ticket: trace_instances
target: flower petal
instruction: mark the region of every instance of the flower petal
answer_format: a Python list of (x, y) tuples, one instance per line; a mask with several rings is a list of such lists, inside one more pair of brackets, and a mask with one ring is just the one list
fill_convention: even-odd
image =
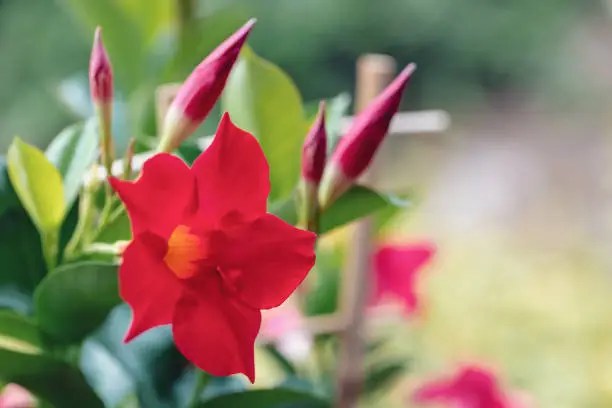
[(196, 178), (200, 207), (199, 211), (211, 219), (219, 219), (229, 212), (236, 211), (250, 219), (266, 213), (267, 199), (270, 191), (269, 168), (263, 152), (257, 140), (249, 133), (236, 127), (230, 120), (229, 116), (226, 112), (222, 118), (212, 143), (195, 161), (192, 167)]
[(163, 260), (166, 249), (166, 242), (148, 231), (137, 236), (125, 250), (119, 272), (119, 283), (120, 295), (125, 302), (129, 304), (133, 312), (133, 319), (124, 340), (126, 343), (143, 332), (154, 327), (171, 323), (175, 307), (183, 292), (183, 287), (180, 282), (166, 266)]
[(316, 236), (311, 232), (295, 228), (274, 215), (266, 214), (246, 226), (240, 234), (231, 238), (221, 256), (221, 272), (227, 286), (233, 290), (240, 299), (253, 308), (266, 309), (276, 307), (283, 303), (302, 282), (314, 265), (315, 261), (314, 247)]
[(111, 185), (125, 205), (131, 221), (133, 235), (135, 236), (141, 232), (148, 230), (165, 237), (169, 236), (174, 227), (188, 214), (194, 210), (196, 201), (194, 177), (186, 164), (179, 158), (170, 154), (160, 153), (152, 157), (145, 162), (140, 177), (134, 181), (123, 181), (112, 177), (108, 178)]
[(377, 303), (384, 299), (385, 295), (392, 295), (402, 300), (407, 312), (412, 314), (418, 307), (418, 299), (416, 291), (416, 283), (417, 275), (422, 266), (434, 256), (435, 248), (429, 242), (424, 244), (392, 246), (394, 245), (381, 246), (374, 255), (375, 289), (373, 302)]
[(215, 376), (227, 376), (239, 373), (245, 374), (252, 383), (255, 379), (254, 345), (261, 323), (261, 313), (234, 300), (224, 294), (221, 279), (215, 274), (207, 276), (196, 285), (197, 291), (187, 292), (180, 300), (176, 307), (172, 326), (174, 339), (177, 347), (185, 357), (201, 369)]

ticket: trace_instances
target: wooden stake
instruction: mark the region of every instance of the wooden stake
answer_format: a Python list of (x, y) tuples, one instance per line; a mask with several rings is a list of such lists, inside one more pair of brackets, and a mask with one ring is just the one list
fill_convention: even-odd
[[(340, 358), (339, 362), (337, 408), (354, 408), (357, 404), (362, 388), (364, 377), (364, 345), (362, 329), (365, 321), (365, 314), (369, 292), (370, 282), (371, 249), (374, 231), (372, 217), (367, 217), (358, 222), (354, 227), (354, 234), (348, 249), (344, 275), (342, 280), (341, 309), (342, 314), (346, 319), (346, 326), (340, 337)], [(360, 57), (357, 63), (356, 112), (363, 110), (392, 80), (396, 71), (396, 63), (392, 57), (384, 55), (371, 54)], [(370, 182), (376, 177), (371, 170), (363, 177)]]

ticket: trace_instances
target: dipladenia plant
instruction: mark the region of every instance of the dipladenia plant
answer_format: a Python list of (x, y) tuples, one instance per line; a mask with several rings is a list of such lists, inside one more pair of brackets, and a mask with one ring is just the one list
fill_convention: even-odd
[[(267, 136), (254, 134), (234, 123), (232, 112), (223, 112), (211, 143), (189, 165), (176, 152), (212, 112), (242, 58), (253, 58), (252, 53), (240, 53), (256, 23), (253, 18), (231, 35), (197, 65), (180, 88), (158, 130), (158, 143), (142, 166), (134, 164), (136, 140), (131, 139), (120, 163), (113, 163), (115, 157), (112, 121), (114, 87), (111, 57), (104, 47), (101, 28), (96, 28), (89, 68), (90, 95), (95, 111), (94, 118), (59, 135), (57, 144), (45, 152), (18, 140), (11, 146), (7, 163), (11, 186), (39, 235), (33, 254), (44, 252), (44, 268), (29, 287), (31, 317), (0, 314), (0, 339), (5, 318), (20, 347), (7, 352), (0, 341), (0, 381), (19, 383), (41, 400), (63, 408), (118, 406), (101, 385), (105, 370), (95, 371), (100, 360), (88, 360), (92, 342), (102, 341), (107, 349), (120, 349), (118, 360), (148, 341), (150, 333), (164, 326), (168, 331), (169, 345), (158, 339), (146, 347), (179, 351), (168, 369), (163, 359), (148, 361), (141, 377), (133, 381), (140, 407), (208, 407), (203, 391), (208, 381), (238, 374), (253, 383), (256, 379), (255, 353), (260, 336), (262, 313), (282, 305), (296, 290), (319, 261), (315, 253), (315, 240), (327, 231), (393, 204), (379, 193), (356, 185), (359, 175), (366, 171), (386, 134), (392, 117), (399, 108), (402, 92), (415, 67), (410, 64), (382, 94), (356, 118), (329, 159), (325, 101), (320, 103), (318, 114), (304, 134), (284, 135), (304, 141), (301, 157), (289, 157), (285, 160), (301, 160), (301, 173), (287, 175), (295, 185), (293, 193), (271, 202), (270, 159), (258, 139)], [(321, 384), (328, 376), (323, 362), (314, 370), (290, 367), (288, 371), (322, 389), (313, 393), (274, 388), (226, 402), (212, 401), (213, 406), (243, 406), (246, 401), (284, 403), (311, 401), (321, 406), (331, 406), (334, 397)], [(413, 279), (403, 279), (394, 262), (392, 268), (377, 268), (380, 291), (403, 299), (412, 296)], [(164, 375), (172, 377), (166, 387), (183, 390), (189, 373), (196, 377), (189, 396), (153, 405), (169, 392), (156, 388)], [(129, 323), (120, 328), (123, 344), (109, 345), (107, 329), (117, 333), (116, 315), (124, 306), (129, 307)], [(124, 364), (134, 372), (134, 359), (159, 358), (148, 350)], [(124, 220), (129, 223), (129, 235), (111, 233)], [(273, 345), (267, 348), (286, 367), (291, 365)], [(21, 367), (31, 365), (41, 369), (24, 377)], [(321, 343), (317, 341), (302, 350), (309, 353)], [(365, 204), (354, 206), (353, 200), (364, 200)], [(282, 332), (273, 340), (280, 345)]]

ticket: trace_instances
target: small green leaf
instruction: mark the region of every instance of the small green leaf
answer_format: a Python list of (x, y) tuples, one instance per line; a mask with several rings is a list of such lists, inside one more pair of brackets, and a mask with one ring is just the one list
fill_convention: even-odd
[(0, 381), (16, 383), (26, 388), (37, 396), (57, 407), (74, 408), (88, 407), (95, 408), (103, 408), (103, 404), (89, 386), (80, 372), (75, 368), (60, 360), (44, 354), (41, 347), (41, 341), (37, 327), (26, 317), (11, 312), (3, 311), (0, 315)]
[[(351, 189), (344, 194), (325, 212), (321, 215), (320, 234), (324, 233), (391, 206), (405, 206), (407, 203), (394, 196), (388, 195), (383, 195), (363, 186), (355, 185)], [(272, 205), (271, 212), (294, 226), (297, 222), (297, 214), (295, 205), (295, 197), (291, 198)]]
[(318, 397), (311, 394), (287, 389), (278, 388), (276, 389), (268, 389), (252, 390), (225, 395), (207, 401), (199, 405), (199, 408), (241, 408), (245, 407), (254, 408), (286, 408), (289, 406), (303, 408), (331, 408), (331, 404), (327, 401), (323, 400)]
[(404, 373), (407, 367), (407, 362), (403, 361), (397, 361), (387, 361), (378, 363), (369, 368), (366, 374), (366, 377), (364, 389), (364, 394), (371, 394), (383, 390), (391, 385), (398, 377)]
[(271, 344), (267, 344), (263, 347), (268, 353), (278, 364), (280, 368), (284, 371), (286, 375), (297, 375), (296, 369), (292, 363), (279, 351), (275, 345)]
[(39, 326), (56, 341), (62, 343), (79, 342), (97, 328), (105, 319), (113, 308), (121, 302), (118, 292), (117, 266), (109, 263), (95, 262), (81, 262), (62, 266), (51, 272), (40, 284), (34, 294), (35, 313)]
[(73, 203), (77, 196), (82, 183), (83, 177), (95, 160), (97, 155), (99, 140), (96, 122), (93, 118), (84, 124), (80, 123), (69, 126), (57, 135), (45, 151), (46, 156), (52, 164), (53, 163), (60, 173), (63, 179), (64, 195), (66, 205), (69, 206)]
[(8, 163), (8, 171), (11, 182), (22, 204), (37, 227), (44, 234), (57, 234), (65, 215), (67, 208), (64, 198), (63, 186), (60, 173), (38, 148), (22, 142), (19, 138), (15, 138), (9, 149), (7, 157)]
[(289, 195), (299, 176), (301, 147), (310, 123), (304, 117), (301, 97), (297, 88), (289, 76), (276, 66), (258, 56), (249, 48), (245, 46), (229, 78), (222, 97), (222, 108), (228, 111), (233, 121), (240, 127), (252, 133), (259, 141), (270, 165), (272, 190), (270, 196), (271, 200), (281, 199)]

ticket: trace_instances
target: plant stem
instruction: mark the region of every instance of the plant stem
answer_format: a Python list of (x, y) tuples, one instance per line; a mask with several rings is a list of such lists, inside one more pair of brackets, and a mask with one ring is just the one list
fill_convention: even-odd
[(49, 272), (55, 268), (57, 264), (57, 258), (59, 247), (59, 231), (53, 231), (41, 234), (41, 239), (43, 255), (47, 268)]
[(207, 385), (210, 379), (210, 375), (196, 368), (195, 367), (196, 382), (193, 393), (191, 397), (190, 401), (187, 406), (189, 408), (197, 408), (199, 404), (200, 400), (200, 396)]

